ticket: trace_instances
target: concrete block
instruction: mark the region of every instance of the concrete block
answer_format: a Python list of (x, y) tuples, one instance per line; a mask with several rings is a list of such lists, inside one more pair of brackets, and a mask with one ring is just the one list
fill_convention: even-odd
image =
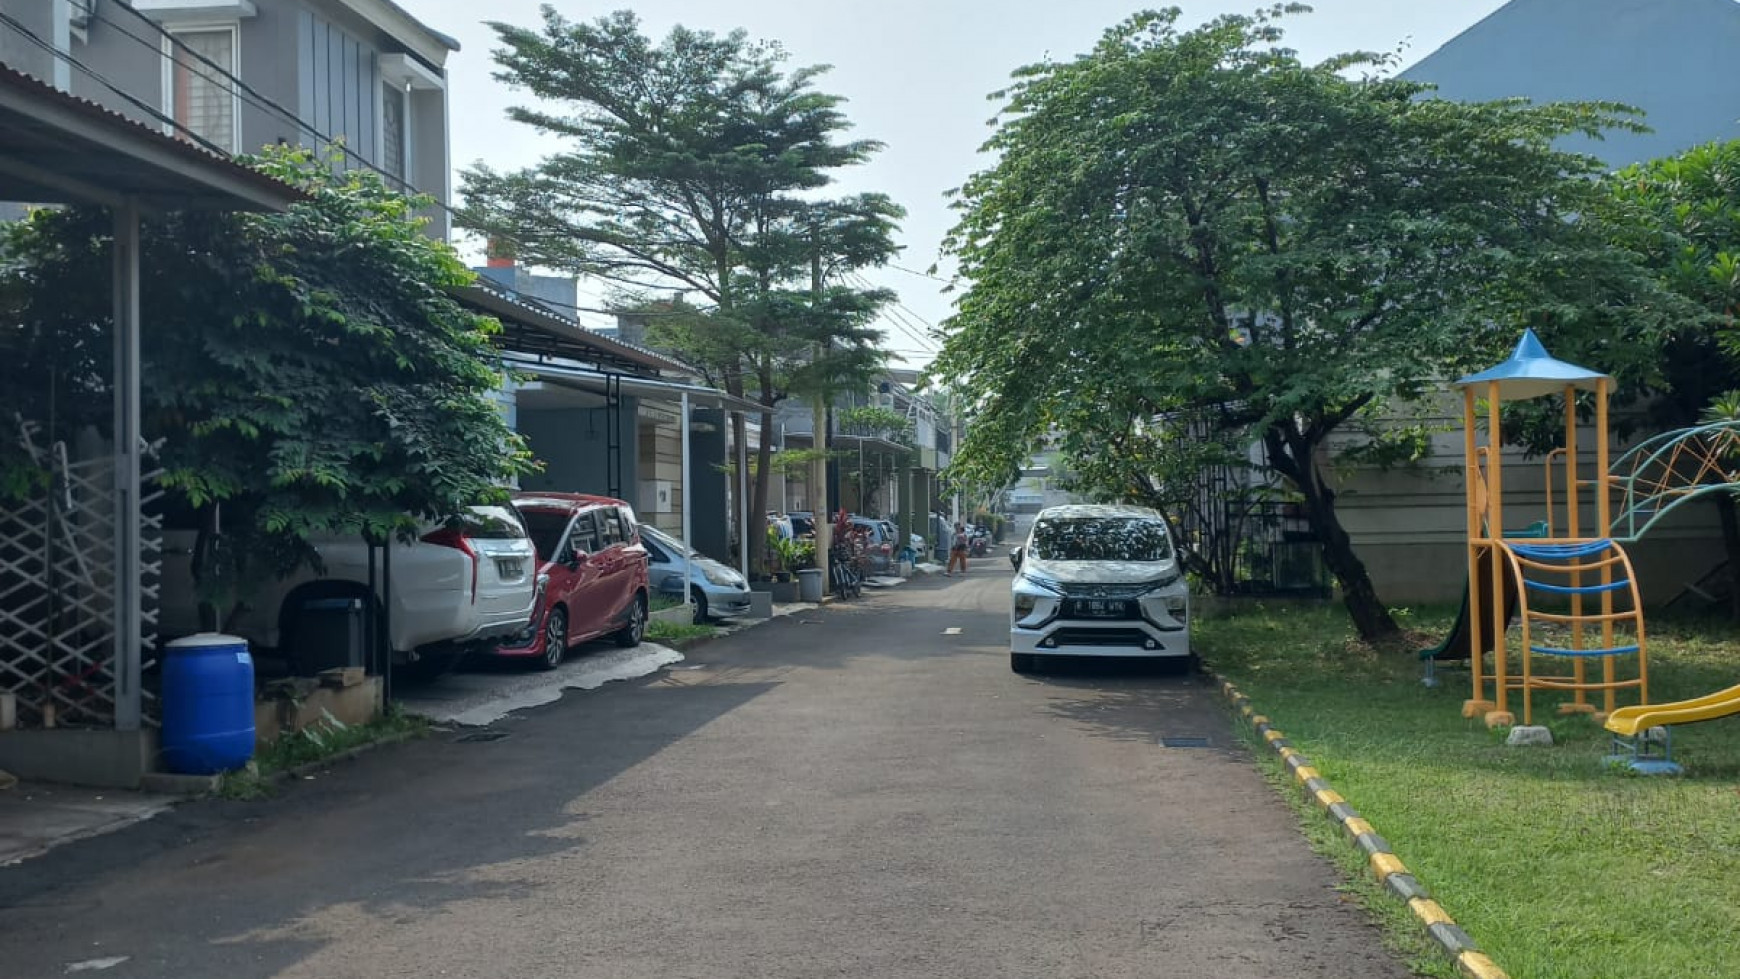
[(257, 702), (255, 713), (256, 746), (263, 747), (275, 741), (284, 734), (298, 732), (312, 725), (327, 723), (328, 715), (349, 726), (366, 724), (380, 713), (380, 677), (368, 677), (360, 684), (342, 689), (316, 688), (305, 690), (300, 700), (270, 700)]
[(216, 775), (182, 775), (163, 772), (153, 772), (145, 774), (141, 779), (139, 787), (142, 791), (164, 795), (197, 796), (205, 795), (216, 791), (220, 777)]
[(1405, 902), (1410, 902), (1416, 899), (1429, 899), (1430, 895), (1426, 887), (1418, 881), (1414, 875), (1407, 873), (1391, 874), (1384, 882), (1386, 887), (1391, 893)]
[(750, 610), (746, 617), (753, 619), (770, 619), (773, 615), (773, 605), (771, 592), (751, 590), (750, 595)]
[(148, 730), (130, 731), (70, 729), (16, 730), (0, 733), (0, 768), (24, 779), (108, 788), (137, 788), (143, 775), (155, 769), (158, 750), (156, 732)]
[(1512, 747), (1527, 746), (1552, 746), (1554, 742), (1552, 732), (1547, 727), (1535, 725), (1536, 726), (1516, 726), (1511, 729), (1507, 738), (1507, 745)]
[(693, 608), (687, 605), (680, 605), (675, 607), (652, 612), (649, 616), (649, 620), (661, 622), (671, 625), (684, 625), (692, 622), (694, 614)]
[(1457, 925), (1446, 923), (1435, 923), (1428, 927), (1429, 936), (1453, 959), (1465, 952), (1479, 952), (1478, 947), (1470, 936)]
[(1378, 854), (1393, 853), (1389, 844), (1382, 836), (1376, 833), (1362, 833), (1355, 840), (1355, 844), (1369, 856)]

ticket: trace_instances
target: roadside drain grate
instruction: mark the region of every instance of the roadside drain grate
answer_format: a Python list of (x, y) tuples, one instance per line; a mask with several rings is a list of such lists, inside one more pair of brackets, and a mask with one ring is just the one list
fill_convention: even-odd
[(488, 730), (464, 735), (455, 739), (455, 743), (474, 743), (498, 741), (508, 737), (510, 733), (503, 731), (491, 731)]
[(1164, 747), (1171, 748), (1210, 748), (1210, 739), (1206, 737), (1184, 736), (1169, 736), (1159, 738), (1159, 744)]

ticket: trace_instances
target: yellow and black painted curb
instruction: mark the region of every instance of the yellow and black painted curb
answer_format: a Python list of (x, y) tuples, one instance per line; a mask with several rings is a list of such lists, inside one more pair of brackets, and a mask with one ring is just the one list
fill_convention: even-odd
[(1253, 727), (1259, 738), (1275, 752), (1305, 795), (1342, 829), (1349, 842), (1365, 854), (1369, 868), (1388, 893), (1405, 903), (1435, 943), (1453, 960), (1459, 972), (1471, 979), (1509, 979), (1506, 973), (1476, 945), (1394, 854), (1386, 840), (1329, 784), (1305, 756), (1293, 748), (1281, 731), (1274, 728), (1267, 717), (1256, 712), (1249, 699), (1221, 675), (1213, 676), (1235, 710)]

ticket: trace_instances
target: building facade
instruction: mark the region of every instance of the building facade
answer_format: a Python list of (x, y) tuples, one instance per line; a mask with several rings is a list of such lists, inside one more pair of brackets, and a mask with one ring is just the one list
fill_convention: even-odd
[(330, 139), (341, 144), (342, 165), (374, 167), (402, 189), (429, 194), (443, 206), (428, 210), (430, 233), (445, 238), (451, 229), (445, 206), (452, 197), (446, 60), (459, 43), (416, 20), (391, 0), (0, 0), (0, 9), (31, 34), (0, 29), (0, 61), (144, 123), (227, 155), (252, 153), (278, 143), (324, 152)]

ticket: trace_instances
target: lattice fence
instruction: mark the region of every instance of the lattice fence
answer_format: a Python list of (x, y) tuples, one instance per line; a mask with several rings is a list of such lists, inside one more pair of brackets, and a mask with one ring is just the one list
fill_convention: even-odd
[[(0, 687), (17, 695), (20, 726), (110, 726), (115, 721), (114, 604), (117, 539), (113, 462), (109, 454), (73, 461), (64, 441), (40, 448), (37, 427), (25, 422), (19, 435), (28, 451), (54, 475), (48, 490), (37, 498), (0, 507)], [(154, 646), (162, 559), (161, 516), (142, 518), (141, 575), (144, 650)], [(146, 514), (162, 491), (152, 489), (156, 471), (145, 477)], [(157, 715), (149, 695), (143, 707), (148, 719)]]

